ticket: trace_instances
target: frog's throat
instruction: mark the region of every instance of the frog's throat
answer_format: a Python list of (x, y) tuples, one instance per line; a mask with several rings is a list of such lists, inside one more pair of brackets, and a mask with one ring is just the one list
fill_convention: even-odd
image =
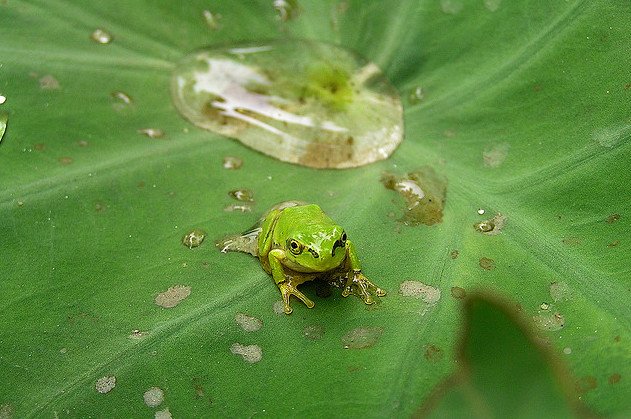
[(300, 264), (288, 257), (283, 260), (282, 264), (287, 268), (295, 272), (304, 273), (324, 273), (336, 270), (345, 265), (346, 255), (338, 261), (334, 259), (330, 259), (330, 264), (328, 263), (322, 264), (322, 260), (318, 261), (321, 263), (317, 266), (311, 267)]

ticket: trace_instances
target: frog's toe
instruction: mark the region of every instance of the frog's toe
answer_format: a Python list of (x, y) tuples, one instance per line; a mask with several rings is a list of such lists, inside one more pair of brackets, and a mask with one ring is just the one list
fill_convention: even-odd
[(284, 309), (285, 314), (291, 314), (293, 310), (290, 305), (290, 298), (292, 294), (297, 298), (301, 300), (308, 308), (313, 308), (315, 305), (313, 301), (312, 301), (301, 292), (295, 286), (289, 282), (282, 282), (278, 285), (283, 299)]

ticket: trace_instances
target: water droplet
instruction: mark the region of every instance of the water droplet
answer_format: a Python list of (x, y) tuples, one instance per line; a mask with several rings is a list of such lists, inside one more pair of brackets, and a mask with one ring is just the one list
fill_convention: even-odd
[(262, 358), (262, 350), (260, 346), (256, 345), (242, 345), (238, 343), (234, 343), (230, 349), (233, 354), (242, 356), (242, 357), (246, 362), (253, 363), (259, 362)]
[(132, 339), (137, 340), (142, 339), (148, 335), (148, 332), (144, 332), (138, 329), (134, 329), (128, 337), (130, 339)]
[(425, 94), (423, 89), (419, 86), (418, 86), (411, 89), (408, 95), (408, 102), (412, 105), (414, 105), (420, 103), (424, 98)]
[(219, 20), (221, 19), (221, 15), (217, 14), (214, 14), (208, 10), (203, 10), (202, 14), (207, 25), (211, 30), (218, 30), (220, 27)]
[(462, 0), (441, 0), (440, 3), (441, 8), (444, 13), (454, 15), (459, 13), (463, 8), (463, 4)]
[(320, 340), (324, 336), (325, 330), (324, 326), (320, 325), (308, 325), (310, 326), (306, 326), (303, 330), (303, 336), (308, 340)]
[(501, 4), (502, 0), (484, 0), (484, 4), (488, 11), (494, 12), (497, 11)]
[(89, 145), (88, 141), (82, 140), (81, 140), (77, 142), (77, 145), (80, 147), (87, 147)]
[(116, 377), (114, 376), (105, 376), (100, 378), (96, 381), (95, 386), (96, 389), (98, 393), (104, 394), (109, 392), (114, 389), (114, 388), (116, 384)]
[(138, 133), (146, 136), (150, 138), (156, 139), (164, 137), (164, 133), (161, 129), (149, 128), (144, 128), (146, 129), (141, 129), (137, 130)]
[(544, 302), (540, 305), (541, 310), (548, 310), (550, 306), (548, 303)]
[(159, 406), (163, 402), (164, 398), (164, 392), (158, 387), (151, 387), (143, 394), (143, 398), (146, 405), (151, 408)]
[(482, 269), (487, 270), (491, 270), (495, 269), (495, 261), (492, 259), (484, 257), (482, 257), (479, 261), (479, 265)]
[(113, 38), (111, 34), (104, 30), (99, 28), (97, 28), (91, 33), (90, 38), (97, 43), (102, 44), (109, 44), (112, 40)]
[(158, 411), (155, 412), (154, 419), (172, 419), (172, 415), (169, 409), (170, 408), (168, 408)]
[(278, 18), (283, 22), (296, 18), (299, 14), (299, 9), (298, 4), (296, 0), (273, 0), (273, 6), (277, 13)]
[(0, 105), (1, 105), (5, 103), (7, 99), (4, 95), (0, 94)]
[(203, 50), (187, 56), (178, 64), (172, 79), (172, 95), (176, 107), (182, 115), (198, 126), (238, 140), (263, 153), (288, 162), (319, 168), (340, 168), (355, 167), (387, 158), (401, 141), (403, 133), (402, 108), (396, 89), (391, 86), (377, 66), (338, 46), (312, 41), (276, 41), (268, 44), (247, 44)]
[(252, 316), (242, 313), (237, 313), (235, 316), (235, 321), (241, 328), (247, 332), (252, 332), (260, 330), (262, 328), (263, 324), (262, 320)]
[(485, 221), (474, 224), (474, 228), (478, 231), (484, 233), (492, 232), (495, 227), (494, 223), (492, 221), (488, 220), (486, 221)]
[(40, 88), (43, 90), (56, 90), (60, 89), (60, 84), (59, 82), (54, 76), (50, 75), (45, 75), (39, 79)]
[(485, 210), (483, 209), (478, 209), (477, 213), (480, 215), (484, 215), (485, 214)]
[(508, 153), (510, 147), (508, 143), (501, 143), (487, 149), (483, 153), (483, 162), (486, 167), (495, 168), (499, 167), (503, 163), (507, 157)]
[(439, 347), (433, 344), (425, 344), (424, 347), (425, 351), (424, 355), (425, 359), (431, 362), (437, 362), (442, 360), (444, 355), (444, 351)]
[(228, 193), (231, 197), (239, 201), (244, 201), (253, 202), (254, 200), (252, 191), (245, 189), (236, 189), (238, 190), (233, 190)]
[(407, 280), (400, 283), (399, 294), (405, 297), (412, 297), (421, 299), (428, 304), (435, 304), (440, 300), (441, 294), (440, 289), (423, 283), (419, 281)]
[(1, 142), (3, 138), (7, 128), (8, 122), (8, 114), (5, 112), (0, 112), (0, 142)]
[(571, 354), (572, 353), (572, 349), (570, 347), (566, 347), (563, 349), (563, 353), (567, 355)]
[(466, 297), (466, 290), (463, 288), (455, 286), (457, 287), (451, 287), (451, 293), (452, 297), (458, 299), (462, 299)]
[(454, 250), (451, 251), (450, 254), (451, 259), (457, 259), (459, 255), (459, 251), (454, 249)]
[(155, 304), (160, 306), (164, 308), (172, 308), (178, 305), (181, 301), (185, 299), (190, 295), (191, 291), (191, 286), (178, 285), (177, 286), (169, 287), (168, 290), (158, 294), (155, 299)]
[(124, 92), (120, 91), (114, 91), (111, 93), (111, 97), (116, 100), (123, 104), (128, 105), (132, 104), (133, 100), (129, 95)]
[(610, 224), (617, 222), (619, 219), (620, 221), (621, 215), (616, 213), (614, 214), (612, 214), (607, 217), (606, 222)]
[(572, 297), (572, 290), (566, 282), (560, 281), (562, 282), (555, 282), (551, 283), (549, 289), (550, 295), (554, 302), (565, 301), (569, 301)]
[(236, 170), (242, 167), (243, 163), (242, 159), (241, 159), (237, 157), (227, 156), (228, 157), (224, 157), (222, 167), (229, 170)]
[(226, 206), (223, 211), (230, 212), (251, 212), (251, 208), (249, 205), (245, 204), (233, 204)]
[(562, 329), (565, 324), (565, 320), (564, 316), (559, 313), (551, 313), (547, 312), (533, 317), (535, 324), (539, 329), (547, 331), (557, 331)]
[(486, 235), (496, 235), (500, 233), (506, 222), (506, 217), (498, 213), (493, 218), (483, 221), (474, 224), (473, 226), (476, 231), (482, 233)]
[(200, 246), (204, 240), (206, 235), (206, 232), (200, 229), (194, 229), (182, 237), (182, 244), (190, 249)]
[(360, 327), (350, 331), (341, 338), (344, 349), (363, 349), (372, 347), (377, 343), (383, 333), (384, 329), (381, 327)]
[(386, 172), (382, 174), (381, 181), (385, 187), (397, 191), (403, 197), (406, 203), (406, 209), (400, 221), (407, 225), (417, 225), (421, 224), (432, 225), (442, 221), (444, 203), (446, 194), (446, 181), (443, 177), (438, 175), (431, 167), (426, 166), (404, 175), (400, 176)]

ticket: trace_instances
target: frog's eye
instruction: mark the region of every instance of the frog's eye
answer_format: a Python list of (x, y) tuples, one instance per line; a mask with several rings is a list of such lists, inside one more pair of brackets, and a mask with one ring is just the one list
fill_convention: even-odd
[(345, 231), (344, 230), (340, 238), (340, 243), (344, 246), (347, 240), (347, 235)]
[(288, 242), (288, 248), (292, 254), (297, 255), (299, 255), (303, 250), (303, 246), (297, 241), (293, 239), (289, 239)]

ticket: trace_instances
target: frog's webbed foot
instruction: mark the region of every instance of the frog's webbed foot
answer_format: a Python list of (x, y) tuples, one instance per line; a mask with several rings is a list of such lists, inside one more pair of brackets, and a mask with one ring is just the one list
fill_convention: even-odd
[(342, 292), (342, 296), (346, 297), (352, 294), (357, 296), (362, 299), (365, 304), (373, 304), (375, 301), (373, 297), (373, 294), (379, 297), (386, 296), (386, 291), (378, 287), (362, 274), (360, 270), (354, 270), (352, 273), (352, 277), (347, 282), (345, 287)]
[(315, 304), (307, 297), (301, 292), (297, 288), (290, 279), (277, 284), (280, 290), (282, 296), (285, 314), (291, 314), (293, 310), (290, 305), (290, 298), (292, 294), (299, 299), (309, 308), (313, 308)]

